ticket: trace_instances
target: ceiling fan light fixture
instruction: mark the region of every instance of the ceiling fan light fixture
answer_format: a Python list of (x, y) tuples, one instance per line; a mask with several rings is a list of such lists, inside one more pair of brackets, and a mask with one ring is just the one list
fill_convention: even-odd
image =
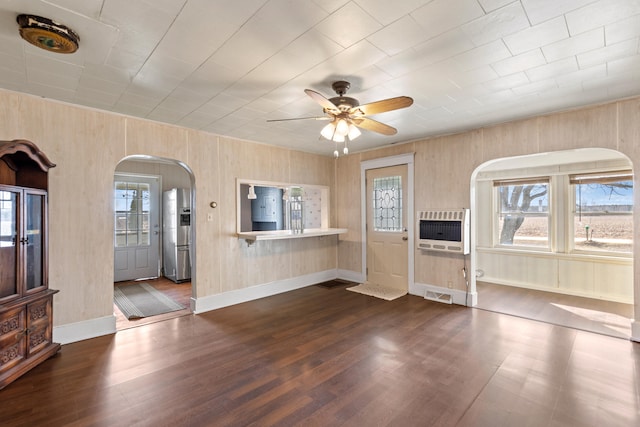
[(344, 142), (345, 140), (345, 136), (340, 134), (336, 132), (336, 133), (333, 138), (333, 141), (340, 143)]
[(322, 137), (323, 137), (328, 140), (332, 140), (334, 134), (336, 130), (336, 128), (333, 122), (332, 122), (323, 127), (323, 128), (320, 133)]
[[(343, 137), (347, 135), (349, 131), (349, 123), (344, 119), (339, 119), (336, 125), (336, 135), (339, 135)], [(337, 141), (340, 142), (342, 141)]]
[(349, 140), (353, 140), (360, 136), (361, 134), (361, 132), (353, 123), (349, 124), (347, 136), (348, 136)]
[(74, 53), (79, 47), (79, 36), (71, 29), (63, 25), (46, 18), (34, 15), (22, 14), (17, 16), (16, 20), (20, 27), (19, 32), (22, 38), (31, 44), (38, 47), (51, 52), (67, 54)]

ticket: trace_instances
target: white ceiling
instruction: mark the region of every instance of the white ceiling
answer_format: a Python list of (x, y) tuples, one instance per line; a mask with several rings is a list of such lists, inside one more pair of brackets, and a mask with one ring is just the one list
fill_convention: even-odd
[[(346, 79), (352, 84), (348, 95), (357, 98), (361, 104), (402, 95), (411, 96), (415, 101), (411, 107), (372, 117), (399, 129), (396, 136), (383, 136), (368, 131), (350, 144), (351, 152), (481, 126), (640, 94), (640, 0), (276, 0), (0, 0), (0, 87), (7, 89), (248, 140), (330, 155), (334, 144), (318, 137), (324, 122), (311, 120), (266, 122), (270, 119), (322, 116), (322, 108), (302, 92), (307, 87), (332, 98), (331, 82)], [(69, 26), (80, 35), (80, 49), (72, 55), (53, 54), (35, 47), (20, 39), (15, 18), (20, 13), (40, 15)]]

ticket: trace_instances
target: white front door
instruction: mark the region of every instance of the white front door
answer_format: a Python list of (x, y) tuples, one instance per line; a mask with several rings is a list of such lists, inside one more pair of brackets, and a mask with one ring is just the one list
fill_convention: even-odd
[(367, 199), (366, 203), (367, 275), (367, 282), (384, 287), (408, 291), (408, 268), (407, 197), (407, 164), (366, 170), (366, 191)]
[(144, 278), (159, 277), (160, 228), (159, 223), (160, 198), (159, 189), (159, 177), (126, 175), (115, 175), (114, 182), (114, 221), (115, 226), (114, 247), (114, 282)]

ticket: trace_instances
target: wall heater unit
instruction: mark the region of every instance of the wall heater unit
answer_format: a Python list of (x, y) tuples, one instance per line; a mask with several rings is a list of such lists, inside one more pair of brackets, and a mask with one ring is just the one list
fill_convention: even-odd
[(470, 250), (469, 227), (469, 209), (445, 209), (443, 210), (435, 210), (421, 211), (417, 212), (419, 235), (417, 241), (417, 249), (463, 254), (469, 254)]

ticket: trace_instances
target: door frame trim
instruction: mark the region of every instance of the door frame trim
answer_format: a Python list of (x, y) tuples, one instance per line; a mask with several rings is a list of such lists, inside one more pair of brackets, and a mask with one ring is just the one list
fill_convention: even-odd
[[(157, 196), (159, 201), (158, 208), (158, 217), (159, 225), (163, 224), (162, 223), (162, 176), (160, 175), (115, 171), (113, 176), (114, 184), (118, 176), (134, 178), (139, 178), (158, 179), (158, 192)], [(157, 277), (161, 277), (162, 255), (162, 229), (160, 226), (158, 241), (158, 260)], [(115, 252), (115, 230), (114, 228), (112, 237), (114, 238), (113, 247)], [(115, 211), (115, 206), (114, 204), (112, 216)], [(115, 269), (115, 254), (114, 256), (114, 271)], [(114, 280), (115, 278), (115, 270), (114, 272)], [(112, 191), (113, 193), (113, 186)]]
[(414, 262), (415, 258), (414, 241), (414, 162), (415, 152), (363, 161), (360, 162), (361, 170), (361, 215), (362, 257), (362, 273), (363, 281), (367, 281), (366, 267), (367, 269), (367, 238), (366, 234), (367, 216), (366, 189), (366, 170), (373, 169), (402, 165), (407, 165), (407, 184), (406, 225), (408, 237), (407, 255), (408, 265), (408, 290), (412, 289), (414, 282)]

